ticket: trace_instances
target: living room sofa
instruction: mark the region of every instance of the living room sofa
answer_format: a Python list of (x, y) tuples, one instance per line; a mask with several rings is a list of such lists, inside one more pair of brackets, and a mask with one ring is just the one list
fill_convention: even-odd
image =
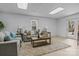
[(0, 42), (0, 56), (17, 56), (19, 54), (20, 42), (19, 40), (12, 40), (12, 41)]

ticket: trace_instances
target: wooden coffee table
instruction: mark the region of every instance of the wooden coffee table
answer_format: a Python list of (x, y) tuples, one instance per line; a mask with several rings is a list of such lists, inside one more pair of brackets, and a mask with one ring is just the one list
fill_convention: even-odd
[(31, 43), (33, 47), (36, 47), (46, 45), (51, 44), (51, 37), (41, 37), (39, 38), (35, 37), (31, 37)]

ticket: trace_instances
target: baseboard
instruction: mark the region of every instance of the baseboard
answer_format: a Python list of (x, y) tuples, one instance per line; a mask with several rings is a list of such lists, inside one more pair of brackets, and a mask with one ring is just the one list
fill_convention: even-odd
[(72, 39), (77, 40), (74, 38), (67, 37), (61, 36), (56, 35), (51, 37), (58, 37), (68, 39)]

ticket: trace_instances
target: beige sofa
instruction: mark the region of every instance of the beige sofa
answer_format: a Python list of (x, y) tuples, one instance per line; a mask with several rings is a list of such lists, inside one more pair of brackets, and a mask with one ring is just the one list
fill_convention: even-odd
[(17, 56), (19, 54), (20, 42), (19, 40), (12, 40), (12, 41), (0, 42), (0, 56)]

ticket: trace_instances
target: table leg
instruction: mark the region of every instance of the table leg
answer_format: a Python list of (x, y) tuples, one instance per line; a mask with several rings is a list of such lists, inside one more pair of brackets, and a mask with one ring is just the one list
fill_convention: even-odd
[(32, 46), (34, 47), (34, 41), (31, 41)]
[(49, 40), (49, 44), (51, 44), (51, 37)]

